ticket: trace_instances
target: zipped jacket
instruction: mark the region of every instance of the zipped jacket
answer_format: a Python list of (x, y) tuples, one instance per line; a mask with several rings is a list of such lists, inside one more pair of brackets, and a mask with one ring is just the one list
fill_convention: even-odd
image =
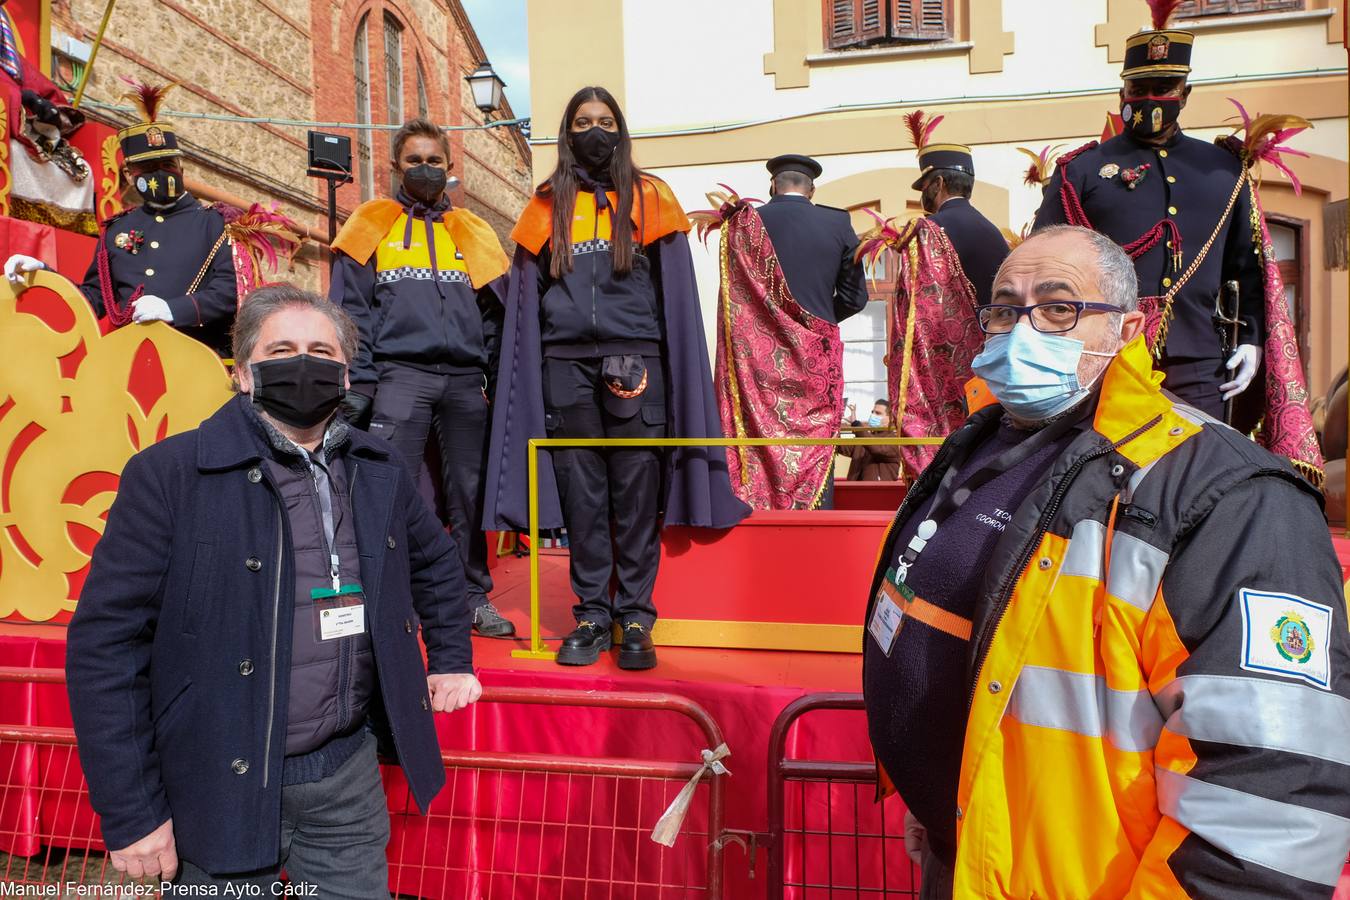
[[(1092, 427), (1074, 439), (1009, 521), (987, 565), (972, 627), (967, 720), (956, 805), (955, 896), (1049, 900), (1200, 897), (1227, 900), (1330, 896), (1350, 847), (1350, 647), (1342, 579), (1316, 492), (1282, 459), (1163, 393), (1141, 338), (1124, 348), (1104, 376)], [(917, 481), (895, 519), (900, 523), (931, 496), (949, 465), (996, 425), (1002, 411), (975, 381), (967, 391), (973, 413)], [(894, 523), (883, 546), (871, 597), (897, 553)]]

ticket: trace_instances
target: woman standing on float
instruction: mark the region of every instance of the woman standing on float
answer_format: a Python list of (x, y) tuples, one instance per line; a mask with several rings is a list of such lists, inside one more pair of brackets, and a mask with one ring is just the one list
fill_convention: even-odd
[[(511, 273), (488, 467), (485, 527), (494, 530), (528, 529), (527, 442), (532, 438), (721, 437), (687, 234), (691, 225), (667, 184), (635, 166), (627, 124), (614, 97), (602, 87), (586, 87), (571, 97), (560, 125), (555, 172), (538, 188), (511, 235), (518, 245)], [(651, 598), (660, 554), (660, 523), (726, 528), (749, 512), (731, 492), (723, 450), (696, 448), (678, 450), (566, 448), (539, 455), (539, 527), (567, 527), (577, 627), (561, 644), (558, 663), (587, 666), (612, 646), (612, 623), (622, 627), (618, 666), (643, 670), (657, 663), (650, 632), (657, 615)]]

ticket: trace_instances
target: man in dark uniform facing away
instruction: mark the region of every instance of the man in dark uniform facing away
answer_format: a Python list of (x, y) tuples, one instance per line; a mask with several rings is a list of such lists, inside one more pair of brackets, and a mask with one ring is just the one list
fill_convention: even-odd
[(1000, 230), (971, 204), (974, 182), (974, 163), (969, 147), (953, 144), (934, 144), (921, 149), (919, 156), (920, 175), (911, 187), (921, 192), (922, 209), (945, 233), (957, 254), (963, 271), (973, 287), (978, 305), (990, 303), (990, 291), (997, 270), (1010, 251)]

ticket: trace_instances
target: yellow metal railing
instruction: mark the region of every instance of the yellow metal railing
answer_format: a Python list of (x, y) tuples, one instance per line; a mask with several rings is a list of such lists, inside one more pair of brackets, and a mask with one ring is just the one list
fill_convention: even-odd
[(540, 593), (538, 519), (538, 458), (540, 449), (569, 448), (637, 448), (819, 446), (939, 446), (946, 438), (837, 438), (684, 438), (643, 439), (639, 438), (596, 438), (590, 439), (536, 438), (528, 441), (529, 541), (530, 649), (513, 651), (512, 657), (550, 660), (556, 658), (556, 653), (545, 648), (540, 631)]

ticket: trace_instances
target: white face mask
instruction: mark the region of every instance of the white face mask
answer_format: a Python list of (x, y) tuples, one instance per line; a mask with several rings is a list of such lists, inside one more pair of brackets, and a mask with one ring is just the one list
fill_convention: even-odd
[(1105, 352), (1084, 350), (1084, 341), (1055, 334), (1044, 334), (1027, 325), (1018, 324), (1008, 333), (989, 336), (983, 349), (972, 362), (972, 371), (984, 381), (1006, 411), (1019, 419), (1031, 422), (1049, 419), (1070, 408), (1089, 394), (1093, 386), (1080, 384), (1077, 372), (1082, 355), (1114, 358), (1120, 350)]

